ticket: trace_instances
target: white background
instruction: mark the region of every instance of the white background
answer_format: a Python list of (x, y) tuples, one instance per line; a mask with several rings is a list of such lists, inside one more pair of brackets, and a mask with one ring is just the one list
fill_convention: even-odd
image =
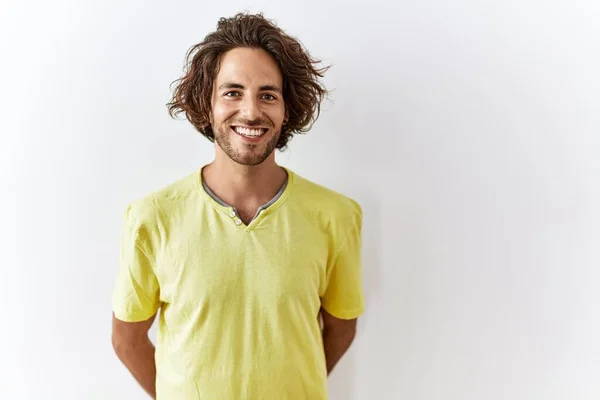
[(185, 121), (171, 120), (166, 111), (170, 83), (181, 75), (185, 51), (215, 27), (218, 18), (241, 10), (262, 11), (307, 46), (313, 55), (332, 65), (325, 82), (333, 92), (312, 132), (295, 138), (277, 160), (304, 176), (355, 197), (364, 207), (364, 261), (368, 306), (355, 343), (329, 379), (332, 400), (588, 400), (600, 398), (600, 109), (600, 4), (596, 1), (510, 1), (378, 0), (369, 5), (344, 1), (245, 2), (237, 1), (13, 1), (3, 2), (0, 11), (0, 132), (1, 220), (0, 399), (146, 399), (144, 394), (113, 353), (110, 338), (110, 297), (116, 269), (123, 212), (128, 202), (184, 176), (212, 159), (213, 147)]

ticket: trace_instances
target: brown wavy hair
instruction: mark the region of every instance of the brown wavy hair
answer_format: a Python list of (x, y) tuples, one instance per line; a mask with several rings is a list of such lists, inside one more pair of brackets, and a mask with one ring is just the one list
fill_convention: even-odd
[(218, 73), (221, 57), (228, 51), (238, 47), (260, 48), (269, 53), (277, 62), (283, 78), (283, 96), (288, 119), (283, 126), (277, 146), (279, 150), (284, 150), (294, 133), (307, 133), (320, 115), (322, 101), (327, 92), (320, 80), (329, 67), (316, 68), (320, 61), (313, 58), (297, 39), (286, 34), (271, 21), (265, 18), (262, 13), (256, 14), (239, 13), (229, 18), (222, 18), (218, 21), (216, 31), (209, 33), (203, 41), (191, 47), (187, 53), (183, 76), (170, 85), (176, 84), (176, 88), (167, 107), (172, 118), (183, 112), (188, 121), (202, 134), (212, 142), (216, 140), (210, 123), (211, 99), (214, 82)]

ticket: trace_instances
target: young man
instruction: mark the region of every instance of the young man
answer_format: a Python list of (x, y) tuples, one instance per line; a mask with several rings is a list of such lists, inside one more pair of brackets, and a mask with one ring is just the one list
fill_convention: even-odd
[[(357, 318), (364, 310), (361, 274), (361, 208), (354, 200), (312, 182), (276, 164), (274, 150), (284, 148), (293, 133), (306, 132), (318, 115), (320, 101), (326, 92), (318, 80), (325, 70), (314, 68), (315, 62), (297, 41), (260, 15), (241, 14), (219, 21), (217, 29), (189, 51), (188, 68), (179, 82), (169, 107), (172, 116), (182, 112), (198, 131), (215, 143), (215, 159), (188, 176), (128, 205), (125, 217), (120, 264), (113, 296), (113, 344), (116, 354), (147, 393), (160, 400), (307, 400), (327, 399), (326, 381), (328, 375), (354, 339)], [(148, 331), (160, 309), (156, 349), (148, 337)]]

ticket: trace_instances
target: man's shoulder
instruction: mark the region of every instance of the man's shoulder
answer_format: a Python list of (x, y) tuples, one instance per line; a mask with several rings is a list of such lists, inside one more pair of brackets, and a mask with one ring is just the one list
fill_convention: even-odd
[(188, 174), (143, 195), (130, 201), (127, 205), (127, 212), (132, 213), (138, 218), (142, 220), (155, 219), (159, 213), (162, 213), (174, 207), (179, 207), (183, 201), (198, 192), (198, 171)]
[(313, 206), (335, 217), (344, 218), (362, 216), (362, 210), (361, 206), (357, 200), (347, 194), (341, 192), (325, 185), (299, 175), (294, 173), (295, 194), (300, 201), (306, 202), (306, 204)]

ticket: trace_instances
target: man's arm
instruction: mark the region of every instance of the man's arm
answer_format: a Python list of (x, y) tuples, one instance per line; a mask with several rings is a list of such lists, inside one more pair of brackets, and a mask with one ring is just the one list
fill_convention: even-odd
[(118, 357), (145, 391), (150, 395), (152, 399), (156, 399), (156, 393), (155, 382), (156, 378), (155, 355), (155, 348), (148, 336), (148, 332), (154, 320), (155, 315), (145, 321), (139, 322), (125, 322), (117, 319), (113, 312), (112, 323), (112, 345)]
[(324, 350), (326, 359), (327, 373), (329, 375), (335, 366), (349, 348), (354, 339), (356, 332), (357, 319), (340, 319), (333, 316), (322, 308), (321, 311), (323, 326), (322, 332), (323, 338)]

